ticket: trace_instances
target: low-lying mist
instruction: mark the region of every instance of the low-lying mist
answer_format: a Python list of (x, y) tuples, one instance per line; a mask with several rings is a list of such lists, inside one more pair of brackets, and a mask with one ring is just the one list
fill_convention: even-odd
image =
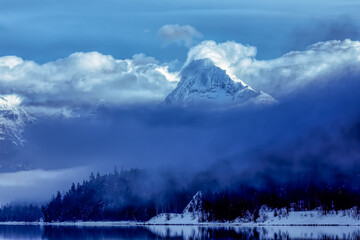
[[(41, 118), (27, 129), (25, 136), (26, 141), (23, 146), (14, 147), (15, 150), (6, 152), (7, 158), (14, 162), (21, 162), (30, 169), (37, 168), (51, 170), (68, 168), (85, 167), (91, 171), (104, 173), (109, 172), (116, 166), (120, 169), (138, 168), (143, 169), (153, 176), (154, 189), (178, 188), (193, 185), (194, 190), (205, 188), (222, 188), (246, 181), (258, 187), (265, 186), (272, 181), (287, 184), (305, 180), (321, 183), (329, 183), (359, 176), (359, 144), (360, 100), (358, 75), (344, 73), (343, 76), (331, 76), (326, 85), (317, 86), (316, 83), (309, 87), (284, 98), (279, 103), (272, 106), (215, 109), (210, 106), (183, 108), (179, 106), (157, 105), (144, 105), (113, 107), (105, 105), (83, 117), (65, 119)], [(354, 184), (358, 182), (353, 178)]]

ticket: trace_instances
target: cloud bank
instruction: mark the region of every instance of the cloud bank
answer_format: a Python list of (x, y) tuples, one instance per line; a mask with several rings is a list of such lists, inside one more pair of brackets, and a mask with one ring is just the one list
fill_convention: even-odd
[(165, 25), (161, 27), (158, 31), (158, 35), (162, 40), (165, 46), (172, 43), (175, 43), (179, 45), (183, 45), (187, 47), (191, 47), (195, 42), (198, 39), (202, 39), (203, 35), (193, 27), (189, 25), (180, 25), (177, 24), (173, 25)]
[[(167, 63), (161, 63), (152, 57), (148, 57), (143, 54), (134, 55), (131, 59), (118, 60), (111, 56), (95, 52), (84, 53), (78, 52), (67, 57), (51, 62), (40, 64), (13, 56), (0, 57), (0, 95), (15, 95), (21, 98), (22, 104), (30, 114), (60, 115), (66, 117), (76, 116), (93, 111), (100, 105), (115, 106), (130, 104), (152, 104), (162, 102), (165, 98), (176, 86), (179, 79), (179, 72), (169, 71), (171, 64)], [(346, 73), (357, 75), (360, 71), (360, 42), (348, 40), (336, 41), (320, 42), (310, 46), (303, 51), (291, 52), (275, 59), (267, 60), (256, 60), (257, 48), (252, 46), (247, 46), (234, 42), (217, 43), (213, 41), (204, 41), (190, 49), (184, 67), (193, 60), (205, 58), (211, 59), (216, 65), (225, 70), (236, 81), (242, 81), (249, 85), (257, 91), (261, 90), (282, 101), (301, 92), (315, 89), (319, 91), (334, 78), (340, 78)]]
[(255, 47), (251, 46), (246, 46), (238, 43), (232, 42), (217, 43), (213, 41), (205, 41), (190, 49), (187, 60), (185, 65), (193, 60), (205, 58), (209, 58), (218, 66), (226, 70), (229, 75), (236, 79), (241, 80), (248, 84), (255, 89), (264, 91), (277, 98), (282, 98), (296, 92), (301, 91), (306, 87), (317, 85), (319, 87), (326, 84), (329, 79), (343, 74), (347, 72), (360, 72), (360, 42), (348, 40), (343, 41), (334, 41), (320, 42), (309, 46), (303, 51), (294, 51), (272, 60), (258, 60), (255, 58), (257, 52)]
[(127, 104), (149, 102), (160, 102), (176, 85), (177, 77), (177, 73), (169, 73), (168, 66), (160, 64), (156, 59), (141, 54), (135, 55), (131, 59), (119, 60), (115, 59), (111, 56), (93, 52), (86, 53), (78, 52), (59, 60), (40, 65), (32, 61), (25, 61), (20, 58), (13, 56), (0, 57), (0, 94), (15, 94), (21, 97), (23, 103), (29, 111), (37, 113), (41, 112), (48, 115), (60, 113), (65, 116), (69, 116), (73, 114), (74, 110), (83, 106), (95, 106), (101, 103), (112, 104)]
[[(201, 171), (205, 171), (204, 178), (210, 178), (228, 183), (234, 180), (234, 176), (242, 178), (241, 170), (253, 175), (270, 172), (280, 177), (273, 169), (279, 166), (289, 167), (293, 170), (312, 168), (312, 161), (334, 168), (347, 165), (349, 170), (358, 163), (359, 129), (350, 127), (359, 122), (360, 87), (358, 42), (348, 40), (318, 43), (301, 52), (292, 52), (276, 59), (264, 61), (256, 60), (256, 48), (232, 42), (220, 43), (206, 41), (190, 49), (188, 61), (199, 58), (210, 58), (237, 78), (243, 80), (251, 86), (256, 86), (282, 98), (277, 105), (259, 109), (248, 108), (225, 111), (210, 111), (206, 108), (190, 109), (159, 105), (137, 105), (130, 108), (122, 106), (124, 102), (153, 102), (160, 96), (166, 96), (165, 90), (158, 85), (163, 83), (169, 89), (176, 84), (177, 74), (168, 71), (167, 65), (161, 64), (152, 58), (138, 55), (128, 60), (119, 60), (97, 53), (78, 53), (67, 58), (41, 65), (10, 56), (1, 62), (1, 81), (2, 91), (22, 95), (24, 105), (47, 108), (61, 106), (77, 108), (98, 103), (103, 98), (111, 104), (98, 109), (96, 117), (92, 115), (64, 119), (54, 118), (37, 119), (37, 123), (28, 127), (24, 137), (28, 140), (23, 147), (17, 147), (12, 151), (0, 142), (0, 149), (1, 165), (8, 163), (9, 167), (20, 162), (29, 169), (71, 169), (83, 166), (90, 166), (103, 172), (109, 172), (113, 166), (129, 168), (136, 167), (161, 171), (167, 176), (173, 171), (177, 173), (182, 182)], [(128, 101), (120, 94), (130, 90), (139, 93), (141, 86), (150, 86), (154, 93), (146, 98), (140, 94), (128, 96)], [(32, 189), (28, 186), (16, 187), (14, 182), (3, 182), (8, 186), (0, 186), (6, 192)], [(130, 87), (123, 82), (128, 73), (137, 77)], [(0, 175), (10, 179), (29, 176), (21, 175)], [(344, 129), (351, 134), (356, 137), (343, 136)], [(297, 91), (296, 97), (286, 97)], [(113, 84), (119, 80), (120, 88)], [(111, 95), (113, 91), (119, 94)]]

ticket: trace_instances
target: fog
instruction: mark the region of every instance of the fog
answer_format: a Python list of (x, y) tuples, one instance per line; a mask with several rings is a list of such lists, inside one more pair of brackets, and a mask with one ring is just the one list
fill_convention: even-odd
[[(156, 177), (156, 183), (161, 184), (171, 178), (180, 185), (186, 185), (201, 175), (206, 181), (212, 179), (222, 186), (230, 185), (235, 182), (251, 179), (256, 184), (260, 184), (265, 174), (281, 182), (291, 182), (302, 174), (312, 173), (320, 181), (336, 181), (335, 176), (355, 174), (358, 169), (360, 135), (359, 137), (360, 96), (358, 92), (360, 83), (356, 72), (332, 77), (325, 86), (319, 87), (310, 86), (272, 106), (253, 108), (225, 109), (215, 109), (210, 106), (200, 109), (196, 107), (185, 108), (163, 105), (133, 105), (114, 108), (105, 106), (96, 109), (90, 116), (66, 119), (41, 118), (27, 128), (25, 134), (26, 144), (15, 147), (12, 153), (8, 148), (7, 157), (11, 163), (21, 163), (29, 169), (41, 169), (54, 172), (67, 169), (83, 169), (77, 173), (71, 170), (72, 174), (60, 175), (58, 182), (48, 182), (61, 190), (68, 187), (71, 181), (80, 181), (88, 176), (91, 171), (104, 173), (111, 172), (114, 166), (125, 169), (134, 168), (144, 169)], [(37, 195), (40, 200), (50, 195), (48, 187), (33, 192), (29, 191), (30, 195)]]

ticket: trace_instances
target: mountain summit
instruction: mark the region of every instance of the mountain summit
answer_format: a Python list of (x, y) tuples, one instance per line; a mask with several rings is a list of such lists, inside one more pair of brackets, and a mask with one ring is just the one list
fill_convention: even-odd
[(263, 92), (258, 92), (242, 82), (235, 82), (227, 75), (226, 71), (214, 65), (214, 63), (209, 59), (200, 59), (192, 62), (183, 69), (181, 73), (181, 79), (176, 89), (174, 90), (166, 97), (165, 102), (169, 104), (178, 104), (186, 106), (206, 104), (221, 105), (230, 106), (230, 105), (265, 104), (275, 103), (276, 101), (273, 97)]

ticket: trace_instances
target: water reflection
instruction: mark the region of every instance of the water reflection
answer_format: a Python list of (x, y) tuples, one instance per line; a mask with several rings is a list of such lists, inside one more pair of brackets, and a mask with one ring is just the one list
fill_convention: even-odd
[(40, 239), (57, 240), (61, 239), (74, 240), (82, 239), (89, 240), (101, 239), (105, 240), (120, 239), (204, 239), (243, 239), (247, 240), (252, 239), (360, 239), (360, 227), (353, 226), (335, 227), (329, 227), (323, 226), (319, 227), (303, 226), (281, 226), (248, 228), (242, 227), (214, 227), (192, 226), (141, 226), (131, 227), (127, 226), (109, 227), (84, 227), (40, 226), (6, 226), (2, 225), (0, 228), (0, 239), (19, 240), (31, 240)]
[(11, 226), (1, 225), (0, 228), (0, 239), (24, 239), (29, 240), (42, 239), (41, 237), (43, 232), (41, 227), (39, 226)]
[(157, 235), (143, 227), (69, 227), (49, 226), (45, 226), (44, 229), (42, 239), (57, 240), (63, 239), (72, 240), (87, 239), (85, 240), (106, 239), (157, 239)]

